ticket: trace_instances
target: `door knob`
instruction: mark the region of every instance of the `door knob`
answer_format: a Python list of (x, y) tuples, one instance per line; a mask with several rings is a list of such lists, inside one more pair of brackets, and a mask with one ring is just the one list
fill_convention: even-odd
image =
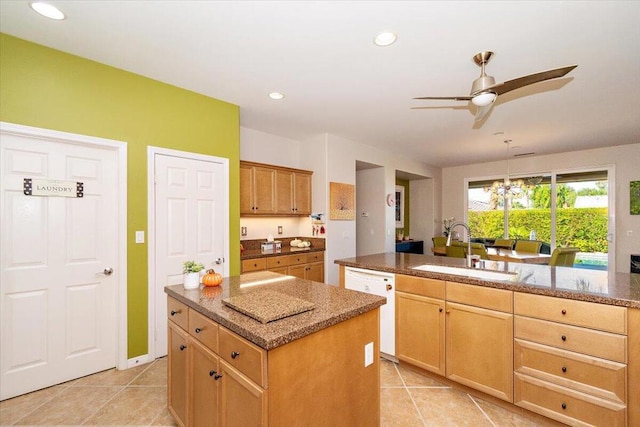
[(111, 275), (113, 273), (113, 269), (111, 267), (107, 267), (109, 268), (106, 268), (102, 271), (95, 274), (103, 274), (107, 276)]
[(222, 258), (218, 258), (213, 262), (217, 265), (219, 265), (223, 263), (224, 261), (224, 259)]

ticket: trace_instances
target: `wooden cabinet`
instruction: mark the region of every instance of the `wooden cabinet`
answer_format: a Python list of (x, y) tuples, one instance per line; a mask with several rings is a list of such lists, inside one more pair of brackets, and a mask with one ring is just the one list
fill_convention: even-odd
[[(259, 347), (169, 296), (168, 306), (182, 311), (171, 316), (169, 311), (168, 398), (169, 410), (179, 426), (255, 426), (332, 425), (378, 425), (380, 417), (379, 309), (375, 309), (267, 351)], [(374, 348), (372, 364), (363, 365), (363, 347), (371, 342)], [(187, 319), (185, 329), (175, 323), (175, 319), (180, 320)], [(314, 376), (311, 372), (322, 373)]]
[(400, 275), (396, 275), (396, 357), (400, 360), (446, 377), (452, 380), (508, 401), (512, 402), (513, 369), (513, 337), (512, 292), (451, 282)]
[(188, 385), (188, 366), (189, 360), (188, 334), (171, 321), (168, 324), (168, 409), (179, 425), (188, 425), (187, 403)]
[(274, 256), (244, 260), (242, 262), (242, 273), (254, 271), (268, 270), (282, 274), (289, 275), (303, 279), (324, 283), (324, 251), (315, 251), (295, 254)]
[(276, 214), (299, 215), (311, 215), (311, 173), (305, 172), (297, 172), (289, 170), (276, 169)]
[(617, 426), (627, 425), (627, 341), (627, 308), (530, 294), (514, 293), (515, 320), (514, 324), (515, 342), (514, 375), (515, 404), (567, 424), (573, 425), (582, 424)]
[(445, 376), (445, 316), (444, 309), (445, 281), (426, 279), (401, 275), (396, 275), (396, 294), (395, 298), (396, 306), (396, 357), (400, 360), (441, 375)]
[(272, 215), (276, 213), (275, 185), (275, 179), (276, 173), (274, 169), (262, 165), (244, 164), (240, 162), (240, 215)]
[[(168, 368), (168, 409), (180, 426), (203, 426), (266, 425), (266, 390), (266, 351), (262, 350), (204, 316), (172, 298), (168, 298), (168, 337), (169, 341)], [(224, 363), (226, 358), (237, 363)]]
[(452, 282), (447, 282), (446, 325), (446, 374), (447, 378), (507, 401), (513, 402), (513, 336), (512, 291), (481, 287)]
[(263, 215), (268, 216), (306, 216), (311, 214), (312, 172), (297, 169), (287, 168), (251, 162), (240, 162), (240, 215), (245, 216)]

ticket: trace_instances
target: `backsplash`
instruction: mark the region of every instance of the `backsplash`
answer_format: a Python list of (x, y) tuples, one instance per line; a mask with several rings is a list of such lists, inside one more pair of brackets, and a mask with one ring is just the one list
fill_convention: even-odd
[[(279, 238), (275, 235), (273, 240), (282, 241), (282, 247), (289, 247), (291, 241), (298, 238), (302, 240), (308, 241), (311, 243), (311, 247), (315, 249), (325, 249), (325, 238), (303, 237), (304, 236), (296, 237), (291, 237)], [(265, 238), (259, 239), (242, 240), (240, 241), (243, 246), (245, 250), (260, 250), (261, 248), (260, 244), (266, 242), (266, 236)]]

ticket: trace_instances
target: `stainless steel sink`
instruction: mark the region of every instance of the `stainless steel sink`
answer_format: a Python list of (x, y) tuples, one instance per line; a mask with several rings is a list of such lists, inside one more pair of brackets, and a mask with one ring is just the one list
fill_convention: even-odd
[(466, 277), (470, 277), (487, 280), (508, 281), (517, 281), (517, 274), (509, 272), (502, 272), (486, 270), (481, 270), (469, 268), (432, 265), (427, 264), (414, 267), (412, 269), (445, 274), (448, 274)]

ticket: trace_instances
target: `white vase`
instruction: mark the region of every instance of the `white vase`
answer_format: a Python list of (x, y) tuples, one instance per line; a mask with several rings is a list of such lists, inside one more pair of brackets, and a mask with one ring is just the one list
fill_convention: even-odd
[(200, 274), (196, 272), (197, 273), (188, 273), (184, 274), (184, 289), (197, 289), (199, 286), (199, 278)]

